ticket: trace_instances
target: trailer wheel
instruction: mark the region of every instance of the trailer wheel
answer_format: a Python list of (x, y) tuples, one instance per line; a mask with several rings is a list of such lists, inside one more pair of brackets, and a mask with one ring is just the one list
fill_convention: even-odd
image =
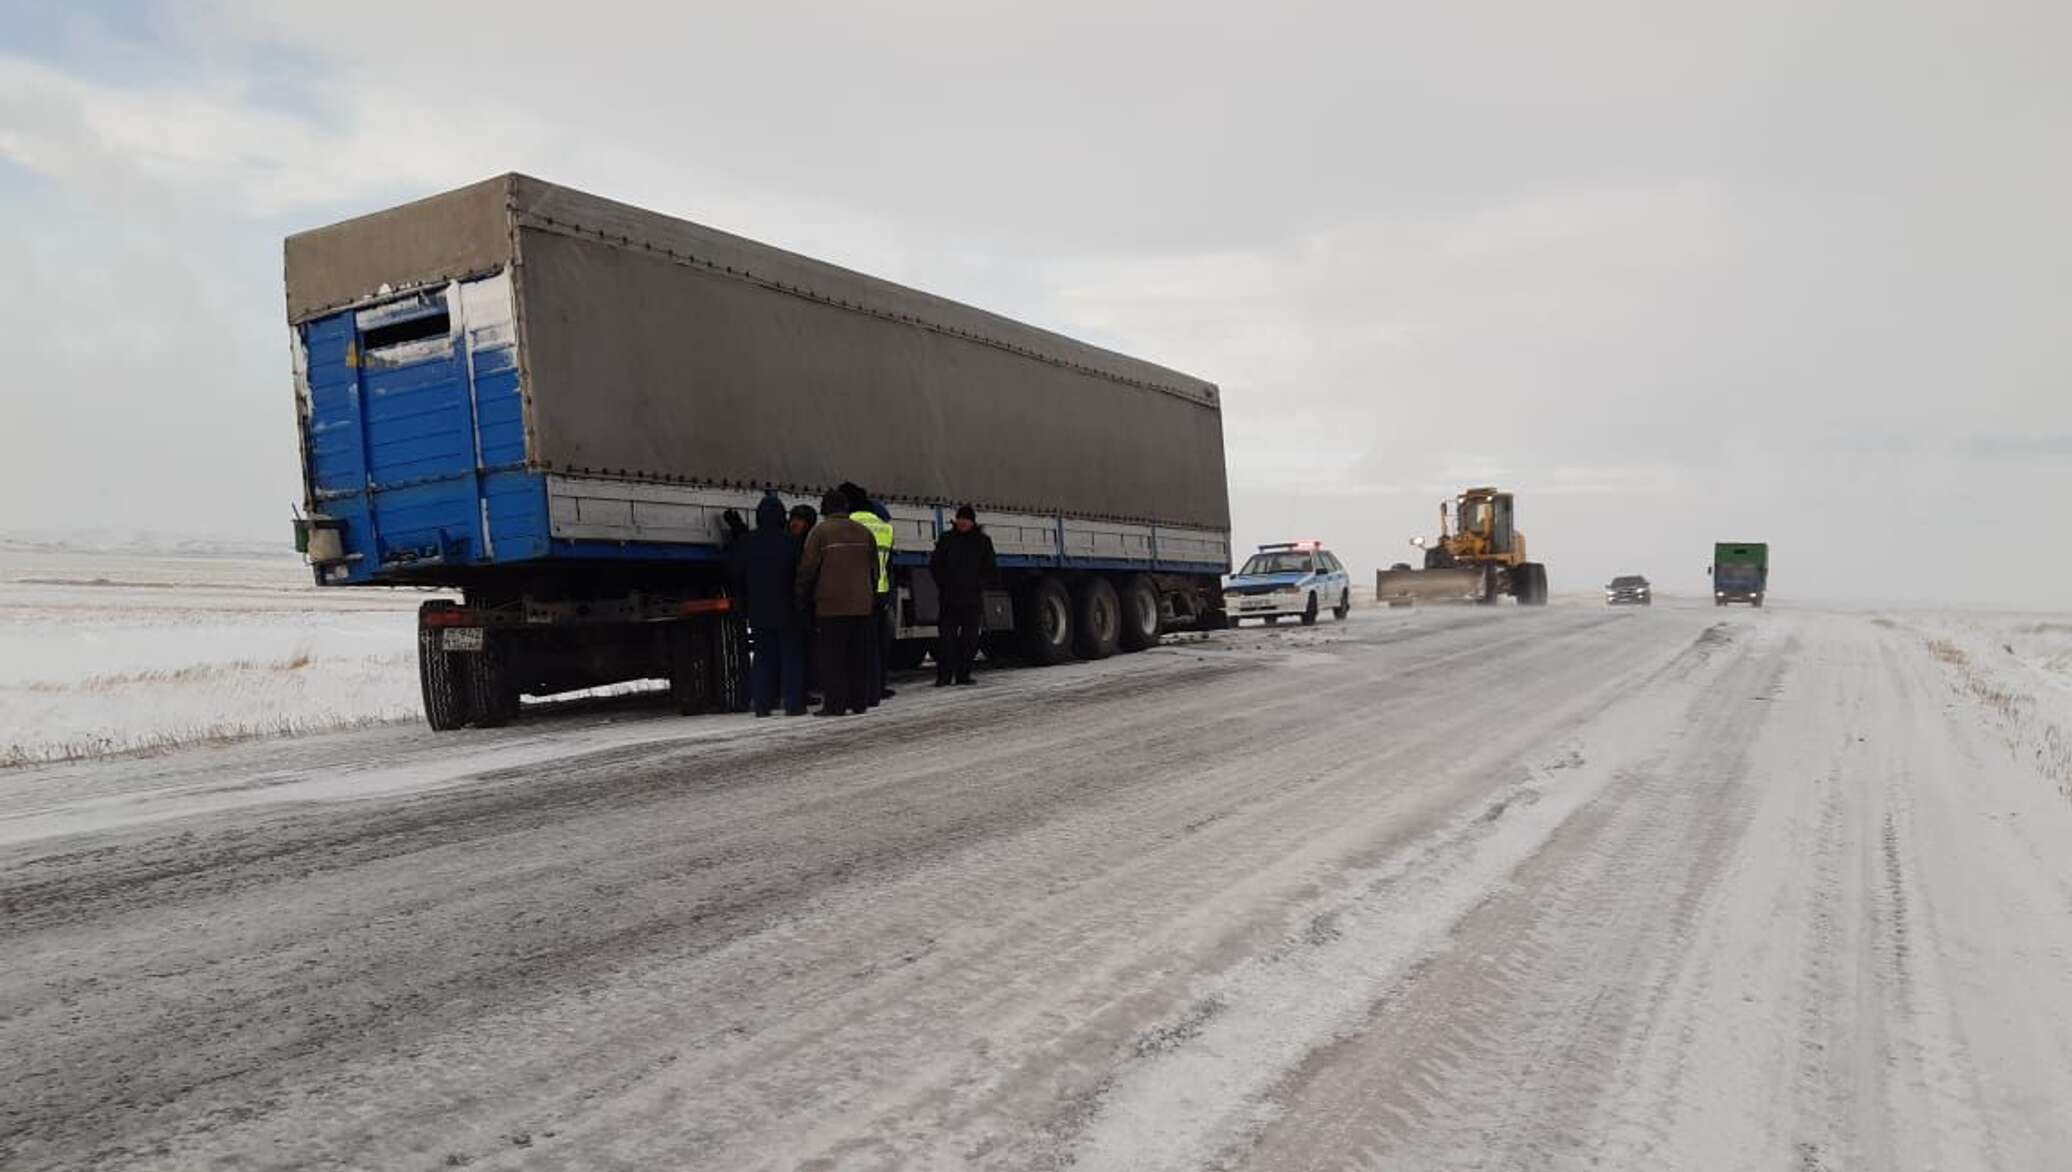
[[(435, 731), (450, 731), (460, 729), (468, 723), (470, 712), (462, 665), (456, 662), (461, 654), (443, 651), (440, 646), (441, 628), (420, 625), (418, 633), (418, 660), (424, 711), (429, 727)], [(451, 609), (451, 603), (426, 603), (424, 609)]]
[(1132, 574), (1125, 578), (1120, 593), (1122, 616), (1119, 644), (1122, 651), (1135, 652), (1155, 645), (1159, 639), (1161, 617), (1159, 593), (1151, 578), (1144, 574)]
[(1301, 625), (1310, 626), (1317, 622), (1320, 611), (1317, 595), (1312, 591), (1308, 596), (1305, 610), (1301, 616)]
[(1072, 598), (1064, 584), (1053, 576), (1044, 575), (1031, 588), (1027, 608), (1021, 608), (1024, 624), (1022, 632), (1024, 652), (1029, 660), (1040, 666), (1054, 665), (1071, 659), (1074, 641)]
[(466, 656), (466, 682), (473, 723), (478, 727), (490, 728), (506, 726), (516, 716), (519, 706), (519, 696), (511, 662), (513, 651), (509, 634), (493, 629), (485, 629), (482, 650)]
[(1334, 618), (1338, 621), (1345, 621), (1349, 616), (1351, 609), (1349, 590), (1342, 592), (1338, 605), (1333, 610)]
[(752, 706), (750, 682), (751, 647), (747, 622), (737, 614), (719, 619), (714, 625), (717, 653), (714, 660), (720, 669), (714, 687), (722, 709), (727, 712), (748, 712)]
[(670, 623), (668, 634), (668, 656), (671, 699), (678, 712), (683, 715), (698, 715), (712, 711), (718, 699), (714, 690), (713, 640), (703, 621), (693, 619)]
[(1074, 649), (1081, 658), (1092, 660), (1104, 659), (1113, 655), (1119, 645), (1122, 622), (1121, 605), (1114, 584), (1105, 577), (1096, 576), (1082, 579), (1073, 591)]

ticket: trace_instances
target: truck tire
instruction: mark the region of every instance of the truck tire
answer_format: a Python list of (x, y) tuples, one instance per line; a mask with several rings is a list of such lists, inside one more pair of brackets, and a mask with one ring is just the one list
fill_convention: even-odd
[(751, 649), (748, 626), (744, 617), (733, 615), (720, 619), (715, 625), (715, 634), (719, 647), (718, 663), (722, 665), (716, 687), (722, 710), (728, 712), (748, 712), (752, 706), (750, 679)]
[[(463, 654), (443, 651), (440, 642), (443, 628), (420, 626), (418, 633), (418, 659), (424, 711), (429, 727), (435, 731), (451, 731), (465, 727), (471, 716), (462, 665), (456, 662)], [(427, 603), (425, 609), (450, 609), (451, 604), (438, 605)]]
[(1027, 606), (1020, 609), (1024, 624), (1021, 634), (1025, 656), (1034, 664), (1048, 667), (1071, 659), (1074, 641), (1072, 597), (1064, 584), (1054, 576), (1044, 575), (1031, 587)]
[(1306, 606), (1301, 618), (1302, 626), (1312, 626), (1316, 624), (1320, 612), (1319, 601), (1316, 594), (1313, 590), (1308, 596)]
[(1351, 609), (1349, 590), (1342, 592), (1338, 605), (1333, 608), (1334, 620), (1342, 622), (1348, 619)]
[(1132, 574), (1123, 579), (1120, 594), (1121, 612), (1120, 649), (1126, 652), (1141, 651), (1156, 644), (1159, 638), (1161, 622), (1159, 593), (1151, 578), (1144, 574)]
[(465, 661), (467, 689), (473, 724), (482, 728), (504, 727), (518, 714), (519, 696), (511, 662), (514, 650), (511, 638), (506, 632), (485, 628), (482, 650), (471, 654), (461, 653)]
[(699, 715), (715, 710), (719, 698), (715, 695), (712, 638), (703, 621), (691, 619), (671, 623), (668, 635), (668, 656), (671, 699), (676, 710), (683, 715)]
[(1097, 660), (1111, 657), (1118, 648), (1122, 626), (1122, 610), (1117, 591), (1109, 578), (1096, 576), (1082, 579), (1073, 590), (1074, 650), (1082, 659)]
[(1548, 599), (1548, 591), (1545, 565), (1537, 563), (1521, 563), (1519, 569), (1521, 580), (1517, 594), (1519, 604), (1529, 606), (1544, 606)]

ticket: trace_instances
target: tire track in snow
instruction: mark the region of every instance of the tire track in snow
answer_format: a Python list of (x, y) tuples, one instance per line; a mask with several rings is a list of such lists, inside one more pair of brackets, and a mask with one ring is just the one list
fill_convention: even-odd
[[(1579, 973), (1592, 963), (1561, 934), (1580, 928), (1601, 938), (1651, 934), (1678, 921), (1617, 908), (1595, 915), (1580, 903), (1582, 890), (1645, 889), (1634, 877), (1664, 869), (1676, 823), (1662, 801), (1635, 804), (1662, 813), (1656, 822), (1638, 826), (1622, 813), (1629, 797), (1644, 789), (1674, 790), (1682, 781), (1609, 764), (1587, 747), (1592, 763), (1555, 781), (1543, 770), (1494, 821), (1484, 809), (1392, 860), (1398, 870), (1375, 874), (1335, 921), (1345, 939), (1308, 957), (1295, 973), (1244, 965), (1212, 987), (1229, 1008), (1196, 1045), (1127, 1073), (1077, 1156), (1088, 1167), (1186, 1168), (1208, 1159), (1267, 1167), (1340, 1166), (1350, 1150), (1386, 1155), (1391, 1134), (1429, 1125), (1481, 1131), (1469, 1124), (1440, 1120), (1459, 1084), (1501, 1069), (1567, 1070), (1580, 1053), (1608, 1044), (1623, 1019), (1599, 982), (1573, 976), (1577, 996), (1521, 1051), (1502, 1040), (1514, 1023), (1505, 1000), (1555, 957)], [(1649, 735), (1667, 738), (1691, 699), (1689, 689), (1674, 691), (1650, 687)], [(1655, 674), (1658, 680), (1674, 677), (1714, 649), (1697, 643)], [(1276, 1101), (1295, 1102), (1255, 1150), (1246, 1150), (1244, 1136), (1283, 1110)], [(1541, 1089), (1574, 1105), (1586, 1100), (1549, 1081)], [(1328, 1105), (1301, 1101), (1315, 1087)], [(1603, 754), (1622, 760), (1623, 750), (1606, 745)], [(1622, 849), (1600, 849), (1607, 834)], [(1342, 1087), (1352, 1100), (1328, 1098)]]

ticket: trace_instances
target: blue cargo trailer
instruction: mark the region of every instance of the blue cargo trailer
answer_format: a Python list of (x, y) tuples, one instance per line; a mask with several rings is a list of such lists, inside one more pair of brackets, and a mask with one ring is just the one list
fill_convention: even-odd
[(461, 593), (421, 608), (418, 641), (427, 717), (436, 728), (506, 722), (523, 694), (546, 695), (627, 679), (668, 678), (686, 711), (741, 707), (740, 661), (747, 645), (723, 568), (727, 510), (750, 514), (766, 490), (806, 504), (845, 479), (863, 483), (889, 508), (895, 533), (895, 662), (918, 664), (933, 638), (937, 607), (925, 557), (957, 504), (976, 504), (1000, 555), (1003, 581), (988, 606), (989, 646), (1045, 663), (1148, 647), (1164, 629), (1222, 624), (1221, 576), (1230, 567), (1219, 392), (1212, 384), (1007, 319), (690, 223), (513, 174), (288, 239), (286, 269), (305, 483), (301, 539), (320, 585), (441, 587)]

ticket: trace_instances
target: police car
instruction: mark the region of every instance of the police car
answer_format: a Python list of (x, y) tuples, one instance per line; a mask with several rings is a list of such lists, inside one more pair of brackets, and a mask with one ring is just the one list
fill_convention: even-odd
[(1261, 545), (1236, 573), (1228, 577), (1224, 589), (1226, 610), (1233, 628), (1245, 619), (1261, 619), (1270, 626), (1284, 616), (1298, 616), (1305, 625), (1316, 623), (1320, 613), (1327, 610), (1343, 621), (1350, 612), (1350, 578), (1341, 562), (1316, 540)]

